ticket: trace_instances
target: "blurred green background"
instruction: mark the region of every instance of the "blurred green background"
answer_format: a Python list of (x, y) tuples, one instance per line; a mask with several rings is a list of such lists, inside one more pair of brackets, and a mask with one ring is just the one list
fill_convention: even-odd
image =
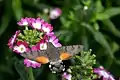
[[(20, 28), (19, 26), (18, 28), (17, 21), (18, 21), (23, 17), (38, 17), (38, 16), (44, 19), (50, 23), (54, 26), (54, 30), (57, 36), (59, 36), (60, 41), (63, 45), (82, 44), (83, 44), (85, 48), (83, 49), (87, 50), (92, 49), (92, 53), (97, 55), (97, 63), (98, 65), (102, 65), (116, 77), (120, 76), (120, 0), (0, 0), (0, 80), (9, 80), (7, 79), (16, 80), (28, 80), (25, 77), (26, 73), (24, 69), (21, 57), (18, 56), (9, 50), (8, 45), (7, 47), (8, 40), (14, 33), (16, 30)], [(55, 74), (51, 74), (51, 73), (48, 69), (46, 64), (39, 69), (34, 69), (34, 74), (36, 78), (36, 80), (57, 80)], [(49, 18), (49, 14), (45, 13), (44, 12), (45, 9), (49, 9), (57, 7), (61, 9), (62, 10), (62, 14), (59, 18), (52, 20)], [(21, 61), (17, 62), (19, 58)]]

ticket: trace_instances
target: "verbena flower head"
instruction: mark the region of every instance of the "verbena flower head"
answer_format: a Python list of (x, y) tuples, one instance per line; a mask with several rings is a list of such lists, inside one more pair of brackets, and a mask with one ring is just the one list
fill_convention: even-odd
[(94, 68), (94, 71), (93, 69), (94, 73), (98, 74), (99, 77), (103, 77), (103, 80), (115, 80), (112, 75), (101, 66), (98, 68)]
[[(15, 33), (10, 39), (8, 43), (9, 48), (15, 52), (15, 53), (20, 54), (30, 54), (31, 51), (35, 51), (46, 50), (47, 48), (47, 43), (50, 42), (56, 47), (59, 47), (63, 46), (58, 42), (58, 40), (53, 31), (53, 26), (50, 24), (44, 21), (43, 19), (39, 18), (30, 18), (24, 17), (26, 18), (23, 18), (17, 23), (18, 25), (23, 27), (24, 28), (23, 30), (19, 30), (15, 32)], [(29, 59), (25, 59), (24, 62), (24, 63), (27, 67), (31, 67), (36, 68), (41, 66), (41, 63), (39, 63), (35, 61)]]
[(62, 10), (59, 8), (55, 8), (51, 10), (50, 11), (50, 19), (55, 19), (59, 17), (62, 13)]

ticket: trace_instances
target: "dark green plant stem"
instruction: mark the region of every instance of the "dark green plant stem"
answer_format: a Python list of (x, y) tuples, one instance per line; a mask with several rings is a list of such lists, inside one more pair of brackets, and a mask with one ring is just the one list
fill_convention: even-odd
[(82, 44), (84, 45), (84, 49), (87, 50), (88, 50), (89, 45), (88, 44), (88, 39), (86, 34), (86, 30), (83, 26), (82, 28)]
[(29, 68), (28, 69), (28, 80), (35, 80), (34, 77), (33, 72), (31, 67)]

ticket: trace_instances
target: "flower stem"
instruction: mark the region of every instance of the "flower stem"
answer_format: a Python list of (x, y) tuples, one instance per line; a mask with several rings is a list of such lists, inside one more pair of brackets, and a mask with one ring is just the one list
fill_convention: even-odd
[(28, 69), (28, 80), (35, 80), (34, 77), (33, 72), (31, 67), (29, 68)]

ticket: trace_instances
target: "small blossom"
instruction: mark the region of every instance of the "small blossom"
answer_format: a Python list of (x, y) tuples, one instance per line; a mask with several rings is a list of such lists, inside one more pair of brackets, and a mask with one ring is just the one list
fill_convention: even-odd
[(50, 36), (49, 42), (50, 42), (56, 47), (61, 47), (62, 45), (58, 42), (58, 38), (54, 35)]
[(72, 76), (73, 75), (66, 73), (68, 72), (64, 72), (62, 76), (63, 78), (67, 80), (71, 80)]
[(35, 61), (30, 60), (28, 59), (24, 59), (24, 65), (26, 65), (26, 67), (30, 67), (37, 68), (41, 66), (41, 64)]
[(9, 39), (8, 45), (10, 49), (12, 49), (14, 44), (16, 40), (16, 38), (20, 32), (20, 30), (16, 31), (14, 35)]
[(46, 50), (47, 48), (47, 43), (45, 42), (42, 42), (38, 43), (38, 49), (41, 50)]
[(50, 10), (50, 19), (55, 19), (59, 17), (62, 13), (62, 10), (58, 8), (57, 8)]
[(40, 46), (40, 50), (46, 50), (47, 48), (47, 43), (41, 43)]
[(53, 30), (53, 29), (52, 25), (47, 23), (48, 22), (46, 22), (42, 24), (42, 30), (48, 34), (49, 33)]
[(115, 80), (112, 75), (108, 72), (102, 67), (98, 67), (100, 68), (96, 68), (92, 71), (95, 71), (93, 72), (97, 74), (101, 77), (103, 77), (103, 80)]
[(17, 53), (21, 53), (28, 52), (29, 51), (28, 44), (26, 42), (18, 41), (16, 46), (13, 47), (13, 51), (15, 51)]
[(40, 30), (43, 22), (45, 21), (43, 20), (42, 20), (39, 18), (35, 19), (33, 19), (31, 20), (31, 24), (34, 29), (36, 29)]
[(29, 23), (29, 18), (25, 17), (27, 18), (23, 18), (19, 21), (21, 22), (16, 23), (20, 26), (27, 26)]

